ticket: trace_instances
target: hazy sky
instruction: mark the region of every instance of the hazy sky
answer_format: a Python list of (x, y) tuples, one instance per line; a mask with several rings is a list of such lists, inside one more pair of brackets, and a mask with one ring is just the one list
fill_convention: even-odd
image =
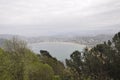
[(0, 0), (0, 34), (15, 34), (29, 36), (48, 35), (65, 34), (69, 33), (70, 34), (76, 33), (81, 34), (89, 32), (102, 33), (107, 32), (105, 33), (110, 33), (120, 31), (120, 0)]

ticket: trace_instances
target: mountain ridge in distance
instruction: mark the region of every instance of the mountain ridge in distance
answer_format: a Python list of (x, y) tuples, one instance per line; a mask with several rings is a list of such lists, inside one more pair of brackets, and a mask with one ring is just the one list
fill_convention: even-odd
[(3, 40), (8, 39), (13, 39), (11, 38), (16, 37), (20, 39), (24, 40), (28, 43), (32, 43), (47, 42), (68, 42), (81, 44), (88, 45), (92, 45), (92, 46), (103, 42), (109, 40), (111, 40), (114, 34), (102, 34), (96, 35), (86, 36), (82, 35), (84, 36), (78, 35), (70, 35), (70, 33), (68, 37), (68, 35), (64, 35), (56, 36), (58, 35), (50, 36), (45, 36), (31, 37), (27, 37), (18, 35), (4, 34), (0, 34), (0, 41), (2, 44)]

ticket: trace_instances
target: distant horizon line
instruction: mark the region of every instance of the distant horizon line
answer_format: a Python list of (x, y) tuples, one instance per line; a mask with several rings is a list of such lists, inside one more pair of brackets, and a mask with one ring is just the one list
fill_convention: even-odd
[[(8, 34), (0, 33), (0, 36), (12, 36), (25, 37), (29, 37), (27, 38), (32, 37), (56, 37), (54, 36), (58, 37), (58, 36), (62, 37), (66, 36), (69, 37), (72, 36), (70, 37), (75, 36), (82, 36), (80, 37), (84, 36), (82, 37), (87, 36), (85, 37), (93, 36), (106, 35), (113, 35), (119, 32), (119, 31), (115, 33), (107, 33), (93, 34), (88, 34), (90, 35), (86, 34), (63, 34), (49, 35), (40, 35), (34, 36), (30, 35), (32, 36), (28, 35), (24, 35), (16, 34), (12, 34), (6, 33)], [(68, 36), (68, 35), (69, 35), (70, 36)]]

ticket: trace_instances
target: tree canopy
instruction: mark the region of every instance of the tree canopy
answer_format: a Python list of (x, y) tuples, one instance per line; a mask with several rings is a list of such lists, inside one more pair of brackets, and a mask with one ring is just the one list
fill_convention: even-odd
[(109, 39), (108, 41), (103, 43), (104, 44), (99, 44), (94, 47), (90, 50), (87, 49), (87, 48), (82, 52), (80, 52), (76, 51), (72, 53), (70, 57), (72, 58), (70, 59), (66, 59), (66, 63), (67, 65), (71, 70), (72, 73), (73, 71), (75, 75), (73, 75), (74, 80), (84, 80), (88, 79), (93, 80), (119, 80), (120, 78), (120, 32), (116, 34), (115, 35), (111, 41)]

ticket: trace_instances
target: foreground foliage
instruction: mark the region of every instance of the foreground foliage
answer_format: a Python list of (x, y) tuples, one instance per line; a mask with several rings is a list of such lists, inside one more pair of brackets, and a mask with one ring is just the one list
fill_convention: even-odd
[(38, 56), (33, 53), (33, 52), (28, 49), (24, 41), (23, 43), (22, 41), (15, 38), (12, 40), (7, 41), (5, 45), (4, 50), (0, 48), (0, 80), (52, 80), (54, 76), (54, 73), (52, 67), (51, 68), (48, 64), (44, 64), (40, 61)]
[[(66, 63), (68, 67), (69, 67), (71, 72), (74, 75), (70, 76), (73, 77), (73, 80), (119, 80), (120, 78), (120, 32), (114, 36), (111, 42), (109, 39), (108, 41), (103, 43), (104, 44), (99, 44), (94, 47), (90, 50), (87, 49), (87, 48), (82, 52), (76, 51), (74, 52), (70, 55), (71, 59), (66, 59)], [(70, 80), (69, 78), (68, 80)]]

